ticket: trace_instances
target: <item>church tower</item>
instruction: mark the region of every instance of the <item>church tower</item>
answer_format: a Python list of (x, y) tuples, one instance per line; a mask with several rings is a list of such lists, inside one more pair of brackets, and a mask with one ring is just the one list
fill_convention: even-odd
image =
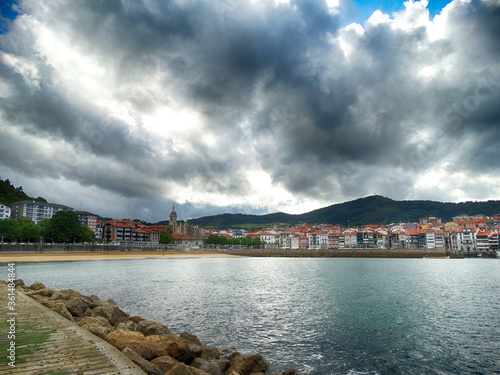
[(172, 234), (176, 234), (177, 220), (177, 213), (175, 212), (174, 205), (173, 207), (169, 217), (169, 226), (172, 232)]

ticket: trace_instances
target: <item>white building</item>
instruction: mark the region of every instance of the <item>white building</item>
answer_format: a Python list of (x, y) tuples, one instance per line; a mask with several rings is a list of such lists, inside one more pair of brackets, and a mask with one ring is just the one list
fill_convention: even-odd
[(320, 248), (323, 249), (328, 249), (329, 245), (328, 237), (328, 233), (326, 232), (322, 232), (320, 235)]
[(267, 244), (276, 244), (276, 234), (272, 233), (273, 232), (261, 231), (260, 231), (248, 234), (249, 237), (255, 237), (260, 238), (261, 242)]
[(321, 236), (321, 232), (319, 231), (314, 231), (316, 232), (307, 233), (308, 243), (308, 248), (311, 249), (320, 249), (321, 247), (321, 242), (320, 240)]
[(10, 218), (11, 216), (11, 207), (8, 206), (2, 203), (0, 203), (0, 220), (3, 219)]
[(282, 249), (299, 249), (299, 237), (293, 235), (293, 234), (286, 232), (284, 232), (279, 234), (279, 247)]
[(62, 205), (43, 202), (31, 201), (26, 200), (11, 204), (11, 216), (15, 219), (22, 217), (27, 217), (32, 220), (35, 224), (39, 223), (41, 220), (46, 218), (50, 219), (53, 215), (59, 211), (70, 211), (74, 210), (70, 207)]
[(430, 249), (437, 248), (441, 249), (445, 247), (444, 234), (445, 233), (441, 230), (427, 230), (426, 233), (426, 247)]
[(377, 248), (381, 249), (385, 249), (390, 247), (390, 242), (388, 232), (384, 230), (378, 230), (375, 232), (376, 236), (376, 240)]
[(436, 248), (436, 242), (435, 235), (434, 231), (432, 231), (428, 230), (427, 232), (426, 230), (426, 247), (430, 249)]
[(457, 231), (450, 232), (450, 239), (451, 247), (452, 251), (459, 252), (465, 254), (470, 254), (478, 252), (477, 245), (477, 236), (478, 230), (469, 228), (464, 228)]

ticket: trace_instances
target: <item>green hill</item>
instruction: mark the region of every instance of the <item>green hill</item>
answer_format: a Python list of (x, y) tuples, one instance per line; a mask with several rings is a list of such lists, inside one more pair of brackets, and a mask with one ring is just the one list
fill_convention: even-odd
[(421, 217), (434, 216), (440, 217), (445, 221), (450, 221), (452, 217), (462, 214), (473, 215), (477, 214), (494, 215), (500, 213), (500, 201), (449, 203), (423, 200), (405, 201), (397, 201), (384, 197), (375, 195), (343, 203), (330, 206), (299, 215), (292, 215), (284, 213), (276, 213), (264, 215), (227, 214), (208, 216), (190, 220), (193, 224), (205, 227), (223, 228), (247, 226), (250, 224), (259, 225), (270, 223), (285, 223), (291, 225), (303, 222), (314, 224), (326, 223), (331, 224), (376, 224), (411, 221), (418, 221)]
[(0, 202), (7, 204), (11, 204), (19, 201), (26, 200), (33, 200), (43, 202), (47, 202), (43, 197), (34, 198), (29, 196), (24, 192), (22, 187), (16, 187), (8, 180), (10, 179), (2, 180), (0, 177)]

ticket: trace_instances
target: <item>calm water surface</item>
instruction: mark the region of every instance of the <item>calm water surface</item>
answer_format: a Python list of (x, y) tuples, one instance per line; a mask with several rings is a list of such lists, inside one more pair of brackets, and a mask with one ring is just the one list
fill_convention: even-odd
[(309, 374), (500, 374), (500, 260), (488, 259), (449, 260), (277, 258), (189, 258), (181, 259), (119, 260), (40, 263), (18, 263), (16, 275), (28, 284), (38, 280), (55, 289), (75, 289), (85, 294), (94, 294), (104, 299), (112, 298), (128, 313), (166, 324), (175, 333), (189, 331), (197, 335), (204, 343), (245, 352), (260, 352), (272, 363), (271, 372), (295, 367)]

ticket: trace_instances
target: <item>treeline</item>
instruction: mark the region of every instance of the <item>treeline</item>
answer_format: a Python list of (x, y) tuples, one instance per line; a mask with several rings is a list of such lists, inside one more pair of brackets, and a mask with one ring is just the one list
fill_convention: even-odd
[(258, 238), (252, 238), (248, 237), (242, 238), (229, 238), (222, 236), (214, 235), (210, 235), (207, 240), (207, 244), (231, 245), (241, 245), (247, 247), (260, 246), (263, 242)]
[(27, 195), (23, 190), (22, 186), (16, 187), (11, 183), (9, 179), (3, 180), (0, 177), (0, 202), (7, 204), (11, 204), (19, 201), (26, 200), (33, 200), (42, 202), (46, 202), (45, 198), (40, 197), (36, 198), (33, 198)]
[(22, 217), (18, 219), (12, 219), (12, 218), (0, 220), (0, 235), (3, 242), (52, 242), (56, 243), (91, 242), (95, 242), (95, 236), (93, 231), (86, 226), (80, 224), (78, 217), (73, 211), (59, 211), (50, 219), (43, 219), (37, 224), (27, 217)]

